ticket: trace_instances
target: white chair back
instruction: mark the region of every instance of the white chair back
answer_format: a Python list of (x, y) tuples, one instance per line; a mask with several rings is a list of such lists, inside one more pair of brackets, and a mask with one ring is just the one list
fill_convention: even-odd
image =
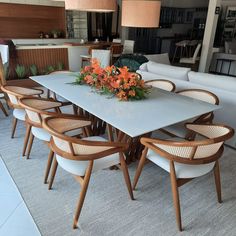
[(0, 53), (2, 60), (3, 65), (7, 63), (8, 63), (9, 59), (9, 54), (8, 45), (0, 45)]
[(195, 50), (193, 57), (193, 61), (195, 62), (199, 53), (199, 52), (201, 48), (201, 44), (200, 42), (197, 46), (197, 48)]
[(126, 40), (124, 41), (123, 54), (133, 54), (134, 50), (134, 47), (135, 41), (131, 40)]
[(154, 87), (164, 90), (171, 92), (173, 92), (175, 89), (175, 84), (173, 82), (166, 80), (150, 80), (152, 81), (147, 81), (146, 84), (148, 85), (152, 85), (150, 86)]
[(219, 100), (217, 96), (214, 94), (208, 91), (199, 89), (186, 89), (188, 90), (183, 90), (178, 92), (178, 94), (185, 96), (187, 96), (196, 99), (206, 102), (216, 105), (220, 104), (219, 103)]
[(92, 59), (96, 59), (100, 62), (100, 66), (103, 68), (108, 67), (106, 66), (110, 66), (111, 56), (111, 51), (109, 50), (96, 49), (92, 49)]

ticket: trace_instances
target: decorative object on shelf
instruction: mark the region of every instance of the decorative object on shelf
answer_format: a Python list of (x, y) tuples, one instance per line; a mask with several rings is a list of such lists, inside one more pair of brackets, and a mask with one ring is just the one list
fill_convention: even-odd
[(39, 38), (43, 39), (42, 38), (44, 37), (44, 33), (45, 32), (41, 31), (39, 33)]
[(144, 80), (142, 80), (141, 75), (137, 74), (138, 73), (129, 72), (127, 67), (118, 68), (113, 65), (105, 68), (101, 68), (98, 60), (94, 58), (91, 62), (91, 66), (86, 66), (81, 70), (80, 74), (76, 75), (77, 77), (73, 84), (78, 85), (86, 84), (91, 86), (97, 90), (101, 94), (113, 95), (117, 97), (122, 101), (135, 100), (140, 100), (145, 98), (148, 93), (150, 88), (145, 85)]
[(65, 0), (65, 9), (68, 10), (89, 11), (87, 12), (113, 12), (117, 10), (117, 4), (116, 0), (95, 0), (91, 1), (85, 0), (76, 0), (78, 1), (72, 0)]
[(137, 27), (152, 28), (159, 27), (161, 5), (161, 1), (152, 0), (123, 0), (122, 3), (122, 20), (121, 24), (122, 26), (131, 27)]

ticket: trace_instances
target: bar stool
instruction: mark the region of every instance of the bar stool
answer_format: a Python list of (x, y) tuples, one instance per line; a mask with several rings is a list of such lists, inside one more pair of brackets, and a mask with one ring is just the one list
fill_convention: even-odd
[(180, 58), (184, 55), (188, 55), (188, 49), (187, 47), (190, 41), (191, 40), (182, 40), (184, 41), (177, 42), (175, 45), (175, 50), (174, 55), (172, 60), (172, 64), (174, 62), (178, 49), (180, 49)]

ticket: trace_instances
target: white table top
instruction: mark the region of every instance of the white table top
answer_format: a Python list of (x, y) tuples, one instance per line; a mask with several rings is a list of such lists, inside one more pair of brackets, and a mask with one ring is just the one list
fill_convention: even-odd
[(159, 89), (153, 88), (147, 99), (136, 101), (130, 101), (126, 102), (120, 101), (115, 97), (113, 98), (109, 98), (105, 95), (101, 95), (95, 92), (88, 85), (73, 85), (68, 83), (74, 82), (75, 78), (73, 75), (57, 74), (58, 75), (35, 76), (29, 77), (33, 80), (68, 100), (116, 128), (122, 131), (132, 137), (135, 137), (176, 123), (190, 119), (217, 109), (220, 107), (214, 105), (190, 98), (173, 93), (168, 92)]

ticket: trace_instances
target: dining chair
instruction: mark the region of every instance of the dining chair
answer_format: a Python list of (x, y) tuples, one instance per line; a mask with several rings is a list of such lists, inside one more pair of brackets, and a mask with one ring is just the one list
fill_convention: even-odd
[(172, 63), (174, 62), (178, 51), (179, 48), (180, 50), (180, 57), (181, 59), (183, 55), (187, 55), (189, 54), (188, 51), (188, 46), (190, 42), (190, 40), (182, 40), (182, 41), (175, 43), (175, 51), (172, 59)]
[[(6, 84), (6, 72), (5, 74), (6, 69), (3, 67), (7, 67), (5, 65), (7, 64), (9, 59), (8, 52), (8, 46), (6, 45), (0, 45), (0, 86), (1, 86)], [(5, 101), (5, 102), (8, 108), (7, 97), (5, 93), (0, 90), (0, 99), (6, 100)], [(0, 108), (6, 117), (8, 114), (1, 100), (0, 101)], [(3, 54), (3, 58), (2, 60), (2, 56)]]
[[(66, 132), (75, 130), (77, 132), (70, 135), (80, 135), (82, 131), (80, 128), (83, 123), (86, 127), (87, 126), (91, 125), (91, 122), (84, 119), (84, 118), (68, 114), (62, 114), (59, 109), (63, 105), (61, 102), (55, 101), (49, 99), (41, 98), (19, 98), (19, 104), (25, 109), (26, 113), (26, 121), (30, 130), (30, 134), (29, 143), (27, 151), (26, 158), (29, 159), (33, 143), (35, 137), (49, 145), (50, 140), (51, 136), (42, 126), (43, 119), (49, 116), (52, 117), (61, 117), (66, 118), (68, 117), (76, 119), (80, 118), (80, 121), (68, 122), (57, 124), (58, 125), (57, 129)], [(45, 173), (44, 183), (47, 183), (48, 176), (53, 158), (54, 154), (51, 150), (48, 157), (48, 161)]]
[[(129, 175), (124, 156), (123, 152), (127, 150), (129, 144), (118, 142), (112, 142), (108, 141), (104, 138), (99, 136), (89, 136), (85, 138), (80, 138), (70, 137), (61, 131), (57, 129), (57, 124), (59, 118), (62, 123), (65, 123), (62, 118), (48, 117), (43, 120), (43, 126), (52, 136), (50, 143), (53, 151), (56, 155), (53, 164), (53, 169), (51, 175), (51, 180), (53, 181), (55, 171), (58, 165), (66, 171), (70, 173), (75, 176), (76, 180), (81, 184), (81, 190), (79, 200), (77, 205), (73, 222), (73, 228), (76, 228), (86, 194), (90, 179), (91, 174), (96, 171), (100, 170), (116, 165), (120, 164), (131, 199), (134, 199)], [(73, 118), (71, 118), (71, 122), (73, 122)]]
[[(13, 86), (6, 85), (2, 86), (1, 85), (1, 90), (8, 95), (9, 99), (8, 103), (13, 110), (13, 122), (11, 138), (14, 138), (16, 128), (18, 121), (18, 120), (23, 121), (25, 121), (25, 115), (26, 115), (25, 111), (21, 106), (19, 103), (19, 98), (31, 96), (41, 96), (39, 95), (43, 94), (43, 90), (39, 89), (27, 88), (17, 86)], [(27, 127), (24, 143), (26, 144), (28, 142), (29, 134), (29, 128)], [(25, 154), (25, 148), (23, 148), (23, 157)]]
[(83, 67), (85, 63), (90, 64), (90, 63), (92, 56), (92, 50), (95, 49), (104, 49), (104, 45), (93, 45), (89, 47), (88, 50), (88, 54), (86, 55), (80, 55), (81, 61), (82, 59), (81, 64), (82, 68)]
[(231, 128), (223, 125), (213, 125), (206, 124), (202, 125), (196, 124), (187, 124), (186, 127), (192, 132), (201, 136), (200, 140), (189, 141), (182, 139), (172, 140), (168, 140), (145, 138), (141, 138), (141, 143), (145, 146), (137, 169), (135, 175), (133, 185), (133, 189), (134, 191), (146, 161), (147, 159), (166, 171), (170, 174), (173, 199), (178, 229), (182, 232), (181, 213), (178, 188), (193, 179), (205, 175), (213, 170), (215, 178), (215, 182), (218, 200), (219, 204), (222, 202), (219, 163), (218, 159), (222, 156), (224, 148), (223, 143), (232, 137), (235, 131)]
[(181, 58), (179, 62), (185, 64), (195, 64), (197, 60), (201, 59), (198, 57), (198, 53), (199, 54), (201, 48), (201, 44), (200, 42), (197, 46), (193, 55), (193, 57), (187, 58)]
[(112, 63), (110, 64), (112, 64), (121, 56), (123, 49), (123, 45), (119, 44), (112, 44), (110, 48), (111, 52), (111, 59)]
[[(185, 127), (186, 122), (187, 123), (196, 123), (201, 124), (208, 123), (212, 123), (212, 122), (214, 118), (214, 114), (215, 113), (211, 112), (210, 113), (204, 114), (196, 118), (195, 118), (182, 122), (163, 128), (161, 131), (173, 137), (178, 136), (176, 137), (187, 138), (185, 139), (191, 138), (191, 135)], [(219, 105), (219, 101), (218, 97), (214, 94), (208, 91), (200, 89), (185, 89), (187, 90), (182, 90), (177, 92), (177, 94), (185, 96), (199, 100), (210, 103), (215, 105)]]
[(150, 85), (150, 86), (165, 90), (170, 92), (174, 92), (176, 87), (175, 85), (172, 81), (161, 79), (156, 79), (154, 80), (150, 80), (145, 82), (146, 85)]
[(124, 43), (123, 50), (123, 54), (133, 54), (134, 53), (134, 49), (135, 41), (131, 40), (125, 40)]
[(111, 52), (110, 50), (98, 49), (92, 49), (92, 59), (97, 59), (100, 63), (101, 68), (106, 68), (104, 67), (110, 66), (111, 62)]

